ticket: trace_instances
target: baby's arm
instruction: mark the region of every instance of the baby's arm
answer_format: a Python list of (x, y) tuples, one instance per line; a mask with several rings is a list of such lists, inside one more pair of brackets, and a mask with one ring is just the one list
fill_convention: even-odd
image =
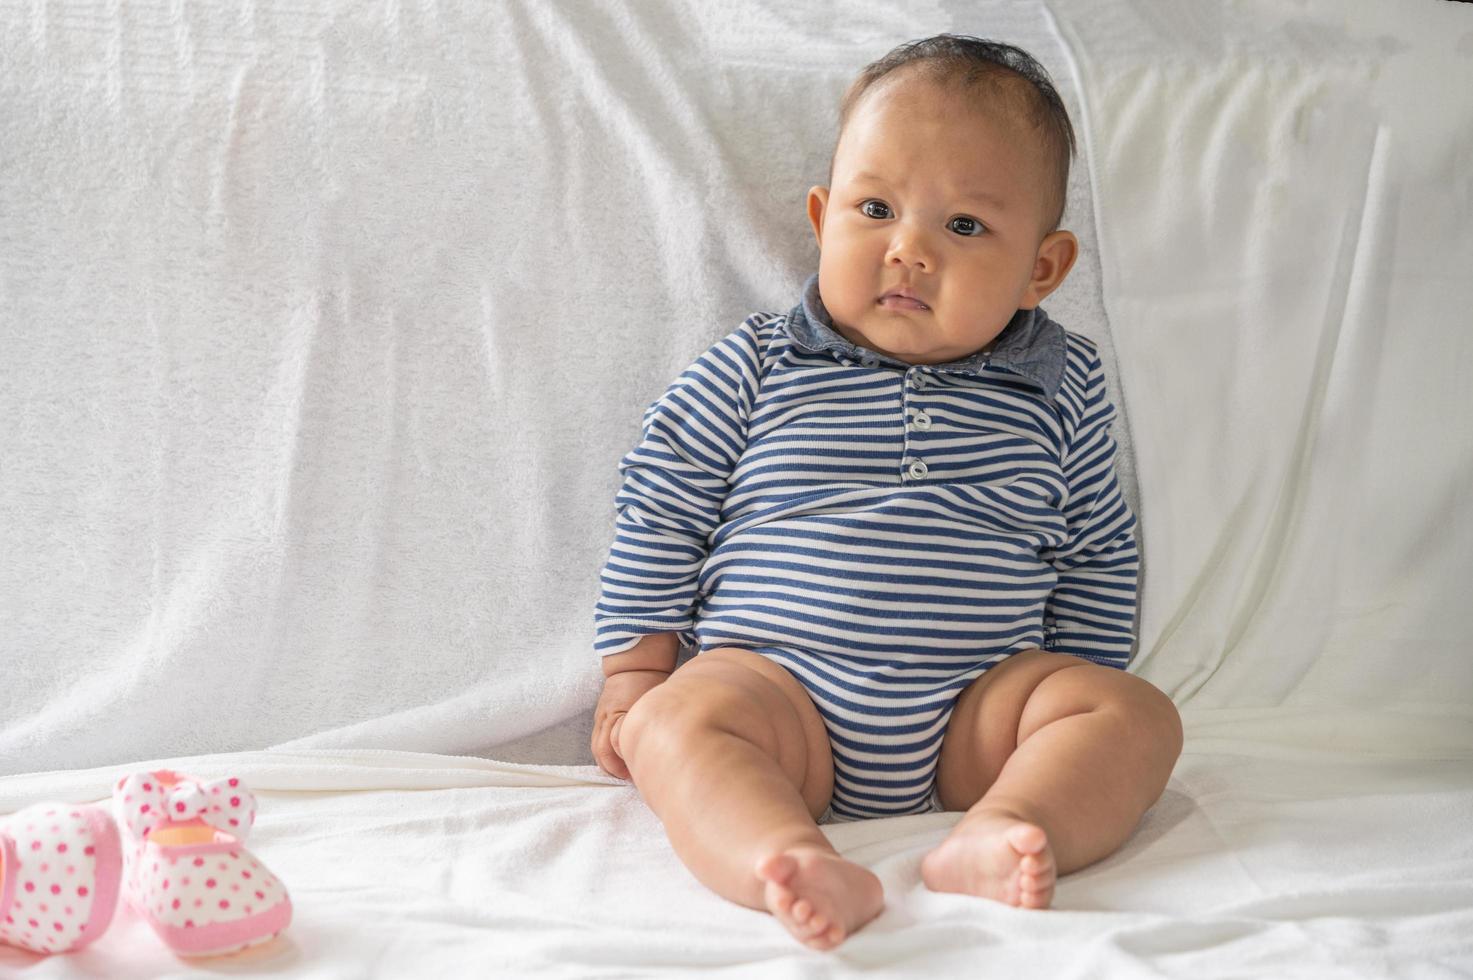
[(1091, 350), (1080, 417), (1072, 438), (1063, 451), (1063, 468), (1068, 490), (1065, 512), (1068, 537), (1059, 547), (1041, 555), (1057, 569), (1057, 584), (1044, 606), (1045, 650), (1077, 656), (1091, 661), (1123, 669), (1128, 665), (1134, 634), (1139, 566), (1135, 518), (1121, 494), (1115, 468), (1116, 445), (1109, 429), (1117, 414), (1107, 395), (1105, 378), (1098, 354)]
[(756, 390), (758, 349), (753, 319), (748, 321), (697, 359), (645, 412), (641, 441), (621, 462), (615, 540), (601, 576), (602, 590), (595, 612), (596, 648), (601, 655), (605, 682), (595, 714), (592, 750), (598, 765), (617, 777), (630, 778), (619, 750), (618, 730), (625, 715), (638, 698), (664, 681), (674, 669), (682, 638), (691, 638), (697, 603), (697, 579), (708, 554), (708, 544), (730, 487), (730, 477), (745, 446), (747, 416)]
[(592, 746), (593, 755), (600, 768), (619, 778), (629, 779), (629, 772), (619, 749), (618, 731), (626, 713), (644, 693), (664, 682), (674, 669), (679, 649), (678, 635), (673, 633), (648, 634), (635, 646), (625, 651), (603, 657), (604, 686), (596, 709)]
[(692, 643), (697, 604), (697, 580), (709, 553), (709, 539), (719, 523), (733, 472), (746, 444), (747, 420), (757, 383), (758, 336), (751, 319), (699, 357), (646, 411), (640, 443), (621, 460), (615, 539), (601, 577), (602, 589), (595, 611), (595, 650), (605, 657), (630, 649), (651, 633), (678, 633), (685, 642)]

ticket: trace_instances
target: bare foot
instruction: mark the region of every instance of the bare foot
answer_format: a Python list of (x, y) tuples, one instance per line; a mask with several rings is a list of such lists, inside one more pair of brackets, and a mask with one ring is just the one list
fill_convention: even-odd
[(770, 912), (798, 939), (809, 947), (824, 951), (834, 949), (849, 935), (879, 914), (884, 907), (883, 887), (878, 877), (867, 869), (832, 852), (809, 846), (790, 848), (759, 860), (753, 870), (766, 883), (764, 898)]
[(921, 867), (923, 881), (932, 891), (969, 894), (1004, 902), (1015, 907), (1039, 909), (1048, 908), (1052, 900), (1056, 878), (1056, 867), (1046, 833), (1039, 827), (1008, 811), (995, 811), (986, 813), (970, 813), (957, 824), (949, 836), (923, 859)]

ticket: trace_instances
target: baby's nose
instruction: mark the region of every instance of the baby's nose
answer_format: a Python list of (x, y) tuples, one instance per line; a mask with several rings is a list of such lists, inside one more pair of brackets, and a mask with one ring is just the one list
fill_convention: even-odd
[(887, 255), (887, 264), (909, 266), (928, 271), (933, 267), (932, 250), (922, 234), (915, 232), (902, 232), (898, 233), (892, 242)]
[(892, 249), (888, 258), (888, 264), (913, 267), (922, 271), (929, 271), (932, 266), (932, 261), (921, 251), (914, 249)]

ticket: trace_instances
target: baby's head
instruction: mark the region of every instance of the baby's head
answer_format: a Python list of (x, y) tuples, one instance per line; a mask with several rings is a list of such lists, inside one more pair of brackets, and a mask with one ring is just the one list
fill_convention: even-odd
[[(1008, 45), (967, 37), (942, 35), (902, 45), (863, 70), (844, 96), (828, 187), (814, 187), (808, 194), (808, 213), (820, 246), (819, 289), (836, 329), (852, 342), (913, 364), (942, 364), (986, 349), (1019, 309), (1033, 309), (1064, 280), (1077, 255), (1078, 241), (1060, 229), (1074, 139), (1068, 115), (1045, 70), (1025, 52)], [(889, 295), (903, 288), (913, 299)]]

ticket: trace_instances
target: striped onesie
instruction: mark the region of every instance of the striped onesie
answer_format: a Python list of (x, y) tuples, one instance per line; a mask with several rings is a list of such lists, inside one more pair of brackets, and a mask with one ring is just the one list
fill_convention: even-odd
[(1116, 481), (1111, 423), (1115, 416), (1095, 344), (1049, 320), (1042, 309), (1018, 312), (988, 352), (942, 365), (912, 365), (851, 344), (833, 328), (811, 276), (800, 303), (785, 314), (757, 313), (703, 354), (645, 411), (641, 441), (620, 463), (616, 532), (594, 617), (599, 655), (623, 652), (649, 633), (678, 632), (683, 646), (742, 646), (781, 664), (804, 686), (828, 728), (834, 764), (833, 817), (845, 820), (935, 811), (934, 778), (941, 742), (956, 699), (971, 681), (1011, 654), (1036, 647), (1124, 669), (1131, 651), (1139, 560), (1132, 516)]

